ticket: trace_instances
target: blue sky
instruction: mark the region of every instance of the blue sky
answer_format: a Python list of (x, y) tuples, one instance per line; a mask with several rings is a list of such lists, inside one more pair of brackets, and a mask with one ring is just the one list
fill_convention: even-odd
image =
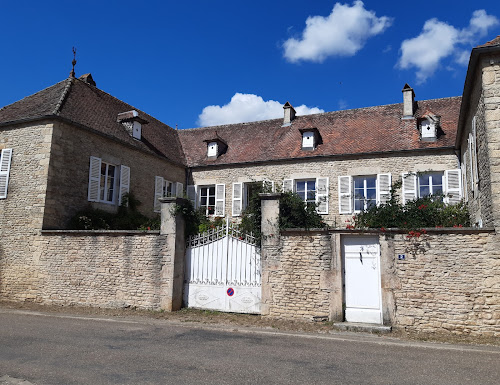
[(0, 47), (0, 68), (3, 75), (0, 97), (1, 107), (65, 79), (71, 70), (72, 46), (77, 48), (76, 76), (91, 72), (99, 88), (175, 127), (186, 128), (215, 124), (264, 119), (283, 116), (281, 106), (288, 100), (301, 114), (402, 102), (402, 87), (407, 82), (414, 88), (417, 100), (461, 95), (471, 48), (500, 35), (500, 1), (461, 2), (444, 0), (411, 3), (399, 1), (353, 1), (349, 2), (289, 0), (283, 1), (142, 1), (15, 1), (1, 0)]

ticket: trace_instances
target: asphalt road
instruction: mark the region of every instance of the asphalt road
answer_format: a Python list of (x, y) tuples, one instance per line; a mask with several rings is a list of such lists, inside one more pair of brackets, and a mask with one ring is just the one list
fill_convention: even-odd
[(500, 348), (424, 343), (414, 343), (383, 337), (344, 333), (331, 335), (279, 333), (269, 330), (242, 329), (235, 330), (192, 324), (186, 325), (160, 320), (132, 318), (92, 318), (0, 309), (0, 383), (28, 383), (39, 385), (60, 384), (332, 384), (500, 384)]

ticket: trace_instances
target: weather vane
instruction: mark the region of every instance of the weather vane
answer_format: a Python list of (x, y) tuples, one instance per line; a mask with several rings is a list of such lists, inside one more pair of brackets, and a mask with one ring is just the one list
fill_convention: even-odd
[(70, 73), (70, 77), (74, 78), (75, 77), (75, 73), (74, 69), (77, 62), (76, 59), (76, 49), (74, 46), (72, 49), (74, 57), (72, 61), (72, 69)]

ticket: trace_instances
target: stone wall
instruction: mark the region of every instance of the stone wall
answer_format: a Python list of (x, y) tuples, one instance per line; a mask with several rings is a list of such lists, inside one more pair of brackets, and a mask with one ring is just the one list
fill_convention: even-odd
[(31, 124), (25, 124), (0, 129), (0, 148), (13, 148), (7, 199), (0, 199), (0, 297), (4, 297), (5, 290), (14, 291), (25, 298), (31, 298), (35, 295), (39, 279), (33, 267), (35, 263), (33, 253), (37, 249), (34, 242), (37, 234), (42, 227), (47, 186), (47, 181), (53, 125), (48, 122), (40, 122), (35, 125)]
[(57, 122), (54, 126), (53, 141), (52, 145), (44, 224), (45, 229), (64, 229), (68, 220), (79, 210), (91, 205), (96, 208), (109, 211), (116, 211), (118, 204), (118, 200), (113, 204), (88, 202), (89, 163), (91, 156), (99, 157), (103, 161), (117, 165), (125, 165), (130, 167), (130, 192), (142, 202), (138, 209), (145, 215), (151, 217), (155, 215), (154, 210), (155, 176), (160, 176), (173, 182), (181, 182), (185, 189), (185, 168), (174, 165), (163, 159), (123, 145), (113, 140), (80, 128)]
[(226, 198), (225, 215), (232, 216), (232, 183), (239, 182), (247, 182), (267, 180), (274, 181), (280, 190), (284, 179), (302, 179), (322, 177), (329, 177), (329, 214), (324, 216), (324, 220), (332, 227), (346, 227), (346, 220), (352, 220), (352, 215), (339, 215), (338, 177), (344, 175), (374, 175), (382, 173), (391, 173), (393, 183), (401, 177), (401, 173), (433, 170), (442, 171), (449, 169), (455, 169), (459, 167), (457, 157), (452, 150), (446, 152), (441, 151), (400, 154), (376, 155), (338, 159), (323, 159), (295, 160), (291, 162), (278, 162), (249, 165), (229, 166), (222, 168), (197, 168), (191, 170), (192, 182), (197, 185), (207, 185), (222, 183), (226, 185)]
[(166, 237), (157, 234), (145, 233), (125, 234), (121, 232), (62, 232), (44, 232), (35, 238), (32, 252), (33, 264), (23, 267), (31, 272), (32, 278), (28, 290), (13, 283), (19, 279), (19, 270), (4, 266), (2, 298), (14, 301), (32, 301), (45, 304), (105, 307), (135, 307), (147, 309), (156, 309), (160, 307), (160, 280), (162, 268), (172, 262), (166, 244)]
[[(429, 229), (429, 233), (418, 238), (407, 238), (407, 234), (395, 233), (379, 233), (381, 253), (382, 310), (385, 324), (415, 332), (463, 334), (481, 336), (500, 336), (500, 261), (499, 236), (492, 231), (466, 230), (437, 230)], [(364, 235), (360, 232), (318, 231), (285, 231), (281, 236), (277, 245), (263, 245), (263, 295), (267, 316), (291, 319), (311, 320), (317, 317), (339, 321), (343, 320), (342, 252), (339, 246), (344, 235)], [(406, 254), (406, 260), (398, 260), (398, 254)]]

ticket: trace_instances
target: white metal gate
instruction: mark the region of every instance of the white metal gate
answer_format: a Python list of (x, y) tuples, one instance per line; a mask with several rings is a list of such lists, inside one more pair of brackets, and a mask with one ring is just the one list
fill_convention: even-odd
[(253, 235), (243, 234), (237, 226), (228, 220), (226, 226), (220, 227), (189, 237), (186, 249), (186, 263), (184, 291), (184, 302), (188, 307), (240, 313), (260, 313), (261, 291), (261, 278), (260, 251), (255, 242)]
[(352, 237), (343, 237), (343, 241), (345, 285), (345, 303), (346, 307), (345, 314), (346, 321), (351, 322), (376, 323), (382, 324), (382, 308), (380, 274), (380, 247), (377, 237), (368, 237), (354, 236)]

